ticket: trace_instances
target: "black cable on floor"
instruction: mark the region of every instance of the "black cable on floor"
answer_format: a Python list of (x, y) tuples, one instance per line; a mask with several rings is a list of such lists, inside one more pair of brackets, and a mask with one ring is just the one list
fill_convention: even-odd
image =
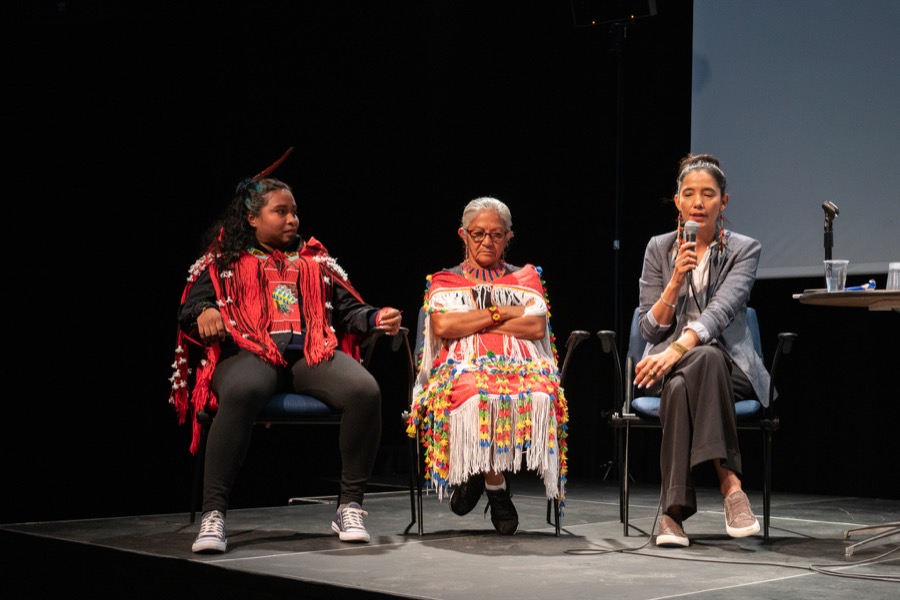
[(662, 498), (660, 497), (653, 525), (649, 536), (646, 542), (640, 546), (632, 548), (585, 548), (564, 550), (564, 553), (581, 556), (596, 555), (603, 555), (613, 553), (632, 554), (679, 561), (758, 566), (767, 566), (809, 571), (825, 575), (855, 579), (891, 582), (900, 582), (900, 577), (871, 575), (867, 574), (850, 574), (834, 569), (852, 567), (877, 562), (900, 550), (900, 545), (876, 557), (853, 562), (831, 565), (821, 565), (811, 564), (807, 566), (768, 562), (727, 560), (721, 559), (705, 559), (640, 552), (650, 544), (656, 529), (661, 511)]

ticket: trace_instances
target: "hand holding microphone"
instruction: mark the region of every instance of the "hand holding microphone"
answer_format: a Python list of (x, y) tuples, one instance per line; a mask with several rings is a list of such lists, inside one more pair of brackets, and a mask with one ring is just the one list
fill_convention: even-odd
[[(696, 243), (697, 235), (699, 227), (699, 223), (689, 219), (684, 225), (683, 232), (685, 242), (691, 242)], [(692, 273), (693, 269), (686, 272), (686, 274), (689, 285), (693, 288), (692, 277)]]

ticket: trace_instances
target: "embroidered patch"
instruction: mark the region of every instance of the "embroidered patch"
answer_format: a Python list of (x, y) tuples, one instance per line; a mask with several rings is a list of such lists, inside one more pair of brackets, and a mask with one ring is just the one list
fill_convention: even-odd
[(279, 312), (286, 314), (290, 313), (293, 305), (298, 303), (298, 297), (288, 285), (282, 284), (276, 286), (272, 293), (272, 297)]

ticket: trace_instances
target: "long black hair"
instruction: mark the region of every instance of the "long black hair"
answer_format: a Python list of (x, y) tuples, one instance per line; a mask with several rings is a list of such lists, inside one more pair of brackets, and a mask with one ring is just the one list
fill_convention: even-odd
[(221, 216), (207, 231), (204, 236), (204, 247), (216, 254), (216, 264), (220, 270), (228, 267), (236, 261), (241, 251), (245, 250), (257, 243), (255, 229), (250, 226), (248, 216), (258, 216), (269, 200), (269, 194), (276, 190), (292, 191), (290, 186), (284, 182), (273, 178), (265, 178), (255, 182), (248, 179), (243, 181), (238, 185), (235, 195)]

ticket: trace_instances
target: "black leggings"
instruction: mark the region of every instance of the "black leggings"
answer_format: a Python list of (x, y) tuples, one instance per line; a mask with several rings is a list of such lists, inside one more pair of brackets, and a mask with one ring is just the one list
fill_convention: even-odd
[(282, 391), (297, 392), (313, 396), (342, 413), (339, 441), (342, 468), (340, 488), (340, 502), (362, 502), (368, 480), (371, 474), (381, 437), (381, 393), (377, 381), (361, 364), (345, 353), (336, 351), (332, 360), (322, 362), (311, 368), (298, 352), (292, 360), (288, 352), (288, 367), (275, 367), (247, 351), (241, 350), (221, 359), (212, 378), (211, 389), (217, 394), (219, 407), (210, 429), (206, 449), (202, 511), (227, 511), (231, 491), (249, 448), (254, 419), (273, 394)]

